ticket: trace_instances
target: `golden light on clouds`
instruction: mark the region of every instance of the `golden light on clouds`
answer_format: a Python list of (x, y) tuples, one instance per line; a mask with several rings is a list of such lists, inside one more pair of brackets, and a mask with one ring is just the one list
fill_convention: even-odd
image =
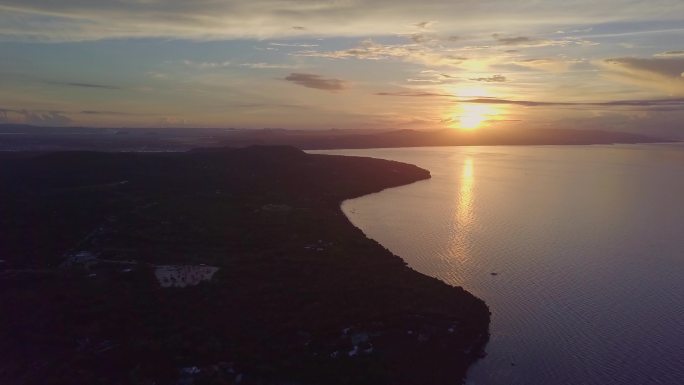
[(453, 129), (469, 136), (490, 128), (587, 128), (640, 132), (666, 137), (684, 138), (681, 123), (684, 119), (684, 29), (684, 0), (629, 1), (489, 0), (486, 7), (474, 1), (424, 0), (418, 8), (413, 1), (346, 0), (326, 1), (298, 0), (196, 0), (192, 1), (112, 0), (0, 0), (0, 80), (0, 123), (68, 126), (129, 127), (209, 127), (319, 129), (333, 126), (340, 129)]

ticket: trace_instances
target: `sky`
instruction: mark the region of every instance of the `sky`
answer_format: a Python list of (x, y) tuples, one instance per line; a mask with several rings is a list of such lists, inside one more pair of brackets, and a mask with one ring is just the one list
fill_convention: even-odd
[(134, 127), (200, 127), (326, 129), (377, 128), (381, 129), (578, 128), (617, 130), (684, 138), (684, 0), (517, 0), (329, 0), (190, 0), (0, 0), (0, 122), (57, 126)]

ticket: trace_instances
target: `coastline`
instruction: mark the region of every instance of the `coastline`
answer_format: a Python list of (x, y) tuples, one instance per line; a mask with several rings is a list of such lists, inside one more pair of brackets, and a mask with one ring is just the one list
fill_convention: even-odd
[[(3, 383), (37, 383), (48, 377), (55, 383), (85, 383), (91, 378), (138, 383), (204, 383), (247, 384), (289, 382), (297, 384), (441, 384), (462, 381), (469, 366), (481, 356), (488, 337), (489, 311), (484, 303), (464, 290), (419, 273), (353, 225), (339, 207), (344, 200), (429, 178), (428, 172), (412, 165), (375, 159), (306, 154), (288, 147), (255, 147), (244, 149), (205, 150), (171, 154), (55, 153), (27, 159), (5, 159), (0, 171), (3, 188), (6, 200), (1, 244), (6, 257), (0, 276), (0, 306), (14, 311), (3, 321), (0, 345), (15, 358), (1, 368)], [(186, 288), (160, 288), (149, 266), (153, 264), (211, 265), (220, 268), (211, 280)], [(104, 260), (136, 261), (124, 270), (112, 264), (56, 269), (66, 250), (88, 250)], [(42, 268), (53, 272), (46, 275), (27, 272), (27, 268)], [(40, 371), (27, 369), (40, 362)], [(30, 239), (22, 230), (32, 228)], [(19, 220), (14, 229), (8, 223)]]
[[(671, 206), (683, 184), (674, 182), (666, 192), (659, 189), (682, 170), (684, 146), (678, 144), (606, 145), (580, 147), (482, 148), (401, 149), (329, 151), (337, 155), (367, 156), (415, 164), (432, 172), (433, 180), (351, 200), (342, 207), (355, 225), (421, 272), (465, 288), (486, 301), (493, 312), (487, 358), (475, 364), (466, 379), (468, 383), (572, 383), (573, 377), (589, 383), (645, 382), (651, 372), (662, 382), (673, 383), (683, 375), (673, 356), (682, 335), (676, 325), (677, 305), (683, 301), (671, 289), (681, 286), (680, 274), (659, 276), (659, 269), (676, 269), (681, 241), (675, 232), (662, 232), (657, 224), (682, 222), (682, 211)], [(607, 316), (601, 325), (584, 321), (605, 316), (605, 307), (619, 306), (613, 317), (625, 321), (623, 328), (616, 330)], [(662, 321), (640, 334), (638, 325), (650, 324), (648, 317), (632, 322), (635, 313), (651, 311)], [(670, 337), (653, 346), (650, 353), (637, 357), (630, 354), (662, 336)], [(622, 200), (614, 207), (610, 194), (603, 194), (619, 184), (623, 187)], [(663, 241), (657, 262), (640, 258), (653, 252), (648, 245)], [(632, 292), (652, 300), (637, 304), (619, 292)], [(639, 225), (620, 222), (617, 211), (634, 219)], [(615, 341), (611, 344), (593, 345), (596, 338)], [(602, 358), (590, 362), (581, 358), (585, 353)], [(634, 283), (633, 277), (642, 275), (648, 284)], [(618, 368), (626, 375), (618, 378), (609, 368)], [(586, 186), (586, 193), (577, 194), (574, 186)], [(659, 197), (642, 204), (642, 196)], [(626, 243), (636, 239), (643, 241), (639, 246)], [(635, 264), (616, 270), (614, 265)], [(569, 303), (576, 312), (568, 315)], [(585, 336), (568, 340), (568, 335)], [(628, 329), (631, 337), (622, 337)]]

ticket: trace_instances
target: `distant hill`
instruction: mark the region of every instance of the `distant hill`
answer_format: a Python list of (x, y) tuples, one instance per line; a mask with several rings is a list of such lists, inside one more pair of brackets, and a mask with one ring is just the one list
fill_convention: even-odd
[(672, 142), (672, 139), (622, 132), (576, 129), (483, 129), (471, 131), (452, 129), (428, 130), (314, 130), (203, 128), (103, 128), (81, 127), (43, 127), (24, 125), (0, 125), (0, 151), (52, 151), (75, 150), (128, 151), (181, 151), (199, 147), (240, 147), (252, 145), (288, 145), (303, 149), (324, 149), (480, 145), (563, 145)]
[(305, 149), (379, 148), (384, 147), (458, 146), (475, 145), (571, 145), (594, 144), (667, 142), (667, 139), (629, 133), (592, 130), (547, 129), (501, 130), (485, 130), (467, 131), (451, 129), (425, 131), (411, 130), (402, 130), (379, 132), (353, 133), (319, 133), (315, 134), (298, 132), (261, 136), (248, 133), (243, 133), (224, 142), (224, 144), (251, 144), (255, 143), (266, 144), (286, 144)]

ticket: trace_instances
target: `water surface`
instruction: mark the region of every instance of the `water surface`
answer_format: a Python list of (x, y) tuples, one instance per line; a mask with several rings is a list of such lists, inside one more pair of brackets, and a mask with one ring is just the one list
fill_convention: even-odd
[(486, 301), (492, 313), (491, 338), (487, 350), (488, 356), (473, 367), (468, 376), (467, 384), (684, 384), (684, 145), (661, 145), (497, 147), (452, 147), (318, 151), (324, 153), (377, 157), (411, 163), (431, 171), (432, 179), (344, 202), (342, 209), (353, 223), (419, 271), (464, 288)]

